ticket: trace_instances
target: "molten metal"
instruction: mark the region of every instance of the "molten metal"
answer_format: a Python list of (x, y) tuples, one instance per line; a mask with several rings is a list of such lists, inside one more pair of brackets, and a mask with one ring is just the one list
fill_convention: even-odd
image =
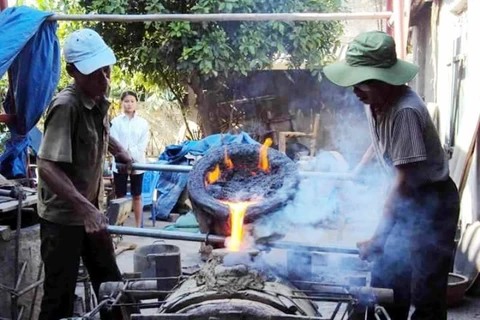
[(266, 172), (269, 172), (270, 170), (268, 159), (268, 148), (271, 147), (272, 143), (273, 143), (272, 139), (268, 138), (267, 138), (264, 143), (260, 149), (259, 154), (259, 163), (258, 168)]
[(229, 207), (230, 213), (231, 235), (226, 242), (226, 246), (229, 251), (240, 251), (243, 240), (244, 230), (244, 218), (248, 207), (257, 201), (234, 202), (224, 201), (220, 201)]
[(215, 167), (215, 169), (207, 174), (207, 184), (212, 184), (214, 183), (220, 178), (221, 174), (220, 168), (218, 164)]

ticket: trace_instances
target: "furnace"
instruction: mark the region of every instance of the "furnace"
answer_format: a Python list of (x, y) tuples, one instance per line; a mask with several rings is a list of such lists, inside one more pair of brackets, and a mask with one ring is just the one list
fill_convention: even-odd
[(237, 211), (244, 212), (238, 214), (244, 224), (251, 224), (260, 218), (268, 216), (284, 208), (295, 196), (300, 179), (299, 172), (295, 163), (285, 155), (269, 147), (271, 140), (267, 139), (264, 145), (257, 145), (237, 144), (219, 147), (211, 151), (196, 163), (189, 177), (188, 190), (189, 196), (202, 233), (210, 233), (227, 236), (231, 235), (233, 221), (231, 213)]

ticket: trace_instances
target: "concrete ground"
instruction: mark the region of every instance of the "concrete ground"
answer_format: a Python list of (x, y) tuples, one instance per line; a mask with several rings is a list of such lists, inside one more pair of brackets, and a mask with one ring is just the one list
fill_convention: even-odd
[[(462, 304), (454, 308), (449, 309), (448, 316), (448, 320), (463, 320), (480, 319), (480, 297), (466, 297)], [(192, 242), (182, 241), (165, 240), (166, 243), (175, 245), (181, 248), (182, 268), (196, 267), (201, 264), (201, 261), (199, 252), (200, 244)], [(332, 241), (341, 246), (352, 247), (357, 240), (365, 238), (366, 233), (357, 234), (352, 230), (347, 229), (342, 233), (347, 236), (339, 238), (337, 233), (333, 231), (325, 231), (324, 233), (316, 235), (318, 243), (331, 243)], [(134, 250), (127, 250), (117, 256), (117, 260), (119, 267), (122, 272), (134, 272)], [(124, 236), (118, 245), (118, 249), (134, 244), (138, 246), (150, 245), (158, 239), (128, 236)], [(145, 228), (153, 228), (152, 223), (147, 217), (150, 216), (146, 214), (144, 225)], [(298, 233), (287, 235), (286, 240), (298, 240)], [(162, 228), (171, 223), (156, 221), (156, 228)], [(126, 223), (127, 226), (134, 226), (134, 222), (131, 216)], [(145, 314), (154, 313), (154, 310), (148, 310), (141, 312)], [(365, 230), (362, 228), (355, 228), (355, 230)], [(306, 238), (302, 235), (302, 239)]]

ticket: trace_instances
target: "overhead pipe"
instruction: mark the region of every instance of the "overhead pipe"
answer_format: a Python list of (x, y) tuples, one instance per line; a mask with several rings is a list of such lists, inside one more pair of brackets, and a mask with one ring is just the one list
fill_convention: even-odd
[(129, 14), (125, 15), (119, 14), (55, 14), (47, 18), (47, 20), (56, 21), (88, 21), (111, 22), (123, 22), (127, 23), (140, 22), (156, 22), (185, 21), (201, 23), (202, 22), (227, 21), (330, 21), (353, 20), (379, 20), (388, 19), (392, 16), (392, 12), (366, 12), (362, 13), (224, 13), (202, 14)]

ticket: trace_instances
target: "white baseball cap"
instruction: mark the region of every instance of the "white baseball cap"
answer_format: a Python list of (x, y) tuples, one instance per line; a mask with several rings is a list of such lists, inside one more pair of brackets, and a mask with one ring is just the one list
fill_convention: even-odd
[(107, 45), (98, 33), (94, 30), (85, 28), (75, 31), (68, 36), (64, 43), (63, 54), (67, 63), (72, 63), (83, 75), (88, 75), (101, 68), (112, 65), (116, 63), (116, 58), (111, 48), (107, 46)]

